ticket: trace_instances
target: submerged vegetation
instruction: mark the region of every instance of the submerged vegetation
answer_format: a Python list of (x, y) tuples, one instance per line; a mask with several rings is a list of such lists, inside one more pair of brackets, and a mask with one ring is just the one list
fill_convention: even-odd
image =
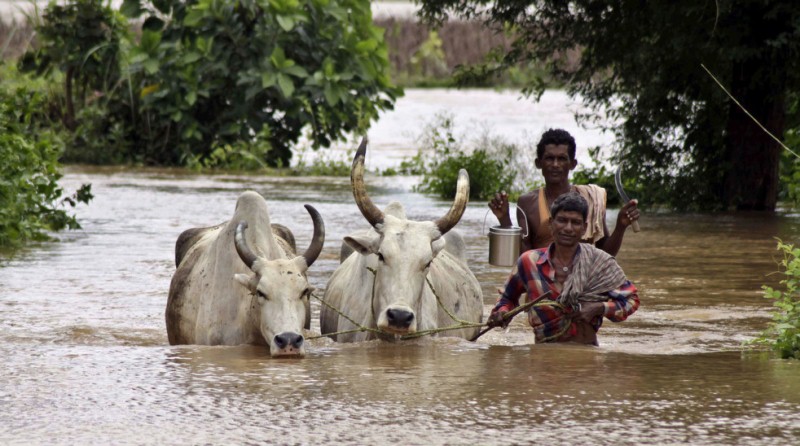
[(47, 232), (80, 228), (75, 216), (68, 211), (79, 203), (87, 203), (92, 197), (90, 185), (86, 184), (72, 193), (65, 192), (57, 183), (61, 177), (59, 160), (64, 146), (59, 134), (40, 124), (46, 100), (38, 90), (25, 88), (26, 82), (10, 82), (3, 73), (0, 77), (0, 83), (5, 83), (6, 87), (0, 89), (0, 194), (0, 248), (17, 248), (30, 241), (45, 240), (51, 238)]
[(449, 114), (439, 114), (432, 122), (426, 125), (418, 139), (420, 149), (416, 156), (402, 165), (401, 170), (421, 175), (421, 183), (414, 188), (418, 191), (435, 194), (445, 198), (455, 198), (459, 169), (468, 170), (470, 182), (470, 199), (485, 199), (500, 190), (511, 190), (518, 171), (513, 162), (515, 147), (499, 139), (493, 139), (487, 134), (482, 139), (484, 144), (465, 145), (465, 138), (456, 139), (453, 116)]
[(773, 318), (768, 327), (754, 342), (768, 346), (784, 359), (800, 359), (800, 249), (791, 244), (783, 242), (779, 240), (777, 249), (782, 253), (783, 259), (778, 263), (784, 268), (781, 273), (785, 276), (780, 282), (784, 289), (777, 289), (763, 285), (764, 297), (773, 300)]

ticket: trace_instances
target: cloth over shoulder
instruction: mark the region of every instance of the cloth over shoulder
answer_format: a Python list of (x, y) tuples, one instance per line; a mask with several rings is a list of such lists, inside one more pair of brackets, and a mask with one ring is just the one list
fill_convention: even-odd
[(580, 301), (605, 301), (609, 298), (605, 293), (612, 291), (623, 285), (626, 280), (625, 274), (613, 256), (589, 244), (580, 243), (580, 252), (572, 272), (567, 279), (561, 294), (558, 298), (558, 302), (567, 307), (575, 308)]
[(595, 184), (587, 185), (576, 185), (575, 190), (588, 201), (589, 207), (587, 218), (588, 227), (584, 235), (583, 239), (595, 243), (605, 236), (604, 229), (604, 223), (607, 200), (607, 193), (605, 189)]

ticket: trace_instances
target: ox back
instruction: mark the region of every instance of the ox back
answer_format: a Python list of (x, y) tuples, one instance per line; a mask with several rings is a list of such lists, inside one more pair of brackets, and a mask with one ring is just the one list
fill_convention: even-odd
[[(238, 222), (247, 221), (250, 227), (245, 236), (248, 245), (264, 260), (295, 258), (294, 236), (286, 226), (271, 224), (264, 199), (256, 192), (245, 192), (240, 196), (232, 219), (219, 225), (203, 228), (195, 228), (184, 231), (178, 238), (175, 249), (176, 270), (171, 282), (165, 315), (167, 332), (170, 344), (189, 344), (226, 345), (249, 344), (271, 345), (263, 336), (257, 311), (257, 298), (253, 292), (234, 279), (238, 275), (254, 275), (250, 268), (240, 258), (234, 245), (234, 235)], [(306, 328), (310, 327), (310, 314), (307, 296), (303, 304), (305, 308), (303, 319)], [(306, 281), (304, 270), (297, 273), (303, 276), (300, 280)], [(298, 332), (304, 327), (297, 327)]]

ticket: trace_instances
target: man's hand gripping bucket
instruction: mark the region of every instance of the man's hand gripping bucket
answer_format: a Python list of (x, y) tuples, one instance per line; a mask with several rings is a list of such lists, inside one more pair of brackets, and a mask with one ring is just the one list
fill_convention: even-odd
[[(521, 232), (521, 228), (517, 226), (505, 227), (497, 226), (490, 227), (488, 235), (489, 241), (489, 263), (494, 266), (509, 267), (515, 265), (520, 254)], [(491, 210), (485, 215), (481, 233), (485, 227), (486, 218)], [(523, 213), (526, 220), (526, 229), (529, 231), (530, 226), (527, 221), (527, 216)], [(527, 237), (528, 233), (524, 235)]]

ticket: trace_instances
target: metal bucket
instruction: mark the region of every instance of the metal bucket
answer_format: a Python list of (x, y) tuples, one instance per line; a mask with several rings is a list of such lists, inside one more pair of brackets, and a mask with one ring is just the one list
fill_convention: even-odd
[(505, 228), (498, 226), (492, 226), (489, 231), (489, 261), (490, 265), (507, 267), (514, 266), (519, 257), (519, 253), (521, 240), (521, 228), (514, 226)]

